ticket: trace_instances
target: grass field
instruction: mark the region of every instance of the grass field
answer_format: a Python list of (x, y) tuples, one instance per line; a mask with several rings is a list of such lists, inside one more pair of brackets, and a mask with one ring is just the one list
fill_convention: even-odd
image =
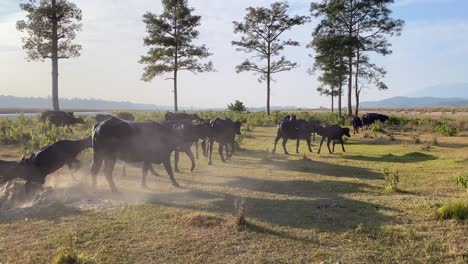
[[(306, 152), (305, 143), (301, 144), (300, 154), (285, 156), (280, 145), (277, 154), (272, 155), (274, 128), (254, 128), (247, 136), (240, 151), (227, 163), (221, 163), (216, 154), (213, 166), (207, 166), (207, 160), (201, 156), (193, 175), (188, 172), (188, 159), (183, 155), (181, 167), (183, 172), (175, 175), (182, 188), (173, 188), (161, 166), (155, 166), (162, 176), (149, 178), (149, 190), (139, 188), (140, 170), (138, 165), (129, 169), (129, 176), (121, 177), (118, 166), (114, 176), (121, 195), (111, 194), (102, 174), (97, 191), (90, 189), (90, 178), (87, 172), (82, 173), (80, 183), (71, 182), (66, 169), (48, 179), (59, 195), (71, 195), (71, 200), (89, 199), (89, 206), (71, 208), (59, 203), (39, 211), (27, 210), (19, 216), (0, 215), (0, 263), (49, 263), (59, 248), (72, 243), (76, 250), (89, 256), (99, 263), (430, 263), (468, 263), (468, 221), (438, 220), (434, 213), (445, 201), (456, 198), (468, 199), (468, 194), (453, 183), (450, 177), (468, 169), (468, 137), (437, 137), (438, 146), (429, 144), (416, 144), (410, 135), (396, 134), (394, 142), (384, 135), (365, 139), (362, 134), (353, 136), (345, 146), (348, 152), (331, 155), (324, 149), (321, 155)], [(382, 168), (400, 172), (399, 192), (386, 192)], [(240, 198), (245, 198), (247, 223), (242, 227), (235, 226), (233, 214), (235, 203)], [(11, 159), (22, 151), (12, 147), (1, 147), (2, 159)], [(289, 152), (294, 153), (295, 143), (288, 143)], [(313, 150), (318, 150), (316, 141)]]

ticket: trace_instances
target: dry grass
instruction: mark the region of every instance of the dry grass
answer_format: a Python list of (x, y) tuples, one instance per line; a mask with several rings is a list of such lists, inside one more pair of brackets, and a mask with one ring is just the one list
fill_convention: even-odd
[[(467, 170), (468, 137), (437, 137), (438, 144), (427, 149), (412, 143), (411, 135), (394, 133), (395, 141), (384, 138), (361, 138), (362, 134), (351, 138), (346, 146), (347, 153), (338, 152), (334, 155), (309, 153), (301, 142), (300, 154), (283, 155), (280, 147), (276, 156), (270, 153), (273, 141), (274, 128), (257, 128), (245, 138), (242, 151), (237, 153), (229, 163), (224, 164), (218, 159), (214, 159), (214, 166), (208, 167), (204, 158), (199, 159), (194, 175), (188, 172), (188, 159), (182, 155), (181, 173), (175, 175), (183, 188), (173, 188), (161, 167), (156, 166), (163, 176), (149, 179), (150, 190), (143, 190), (139, 187), (140, 167), (129, 167), (129, 177), (122, 178), (117, 167), (115, 180), (122, 193), (119, 197), (109, 194), (103, 175), (99, 179), (99, 186), (92, 199), (119, 201), (123, 205), (108, 207), (104, 206), (86, 207), (72, 213), (67, 211), (51, 216), (30, 214), (29, 219), (0, 217), (0, 255), (5, 263), (49, 263), (57, 249), (67, 244), (68, 234), (76, 234), (75, 248), (79, 252), (94, 257), (98, 263), (343, 263), (467, 263), (468, 256), (468, 230), (466, 221), (439, 220), (434, 216), (439, 207), (448, 200), (466, 197), (466, 192), (451, 182), (450, 176)], [(387, 168), (403, 175), (398, 186), (403, 192), (385, 193), (381, 168)], [(242, 230), (233, 229), (230, 222), (235, 212), (235, 200), (239, 197), (246, 200), (245, 218), (247, 223)], [(2, 148), (0, 153), (14, 156), (19, 152), (11, 148)], [(55, 181), (68, 178), (65, 170), (55, 177)], [(58, 188), (72, 192), (73, 186), (57, 184)], [(87, 186), (90, 179), (84, 174), (83, 183)], [(291, 153), (295, 144), (291, 142), (288, 147)]]

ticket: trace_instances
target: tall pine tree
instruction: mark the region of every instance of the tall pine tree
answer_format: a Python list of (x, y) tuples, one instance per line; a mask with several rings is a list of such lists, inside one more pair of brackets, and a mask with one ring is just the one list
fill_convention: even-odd
[(322, 0), (322, 3), (312, 3), (311, 8), (312, 15), (322, 18), (315, 31), (318, 35), (327, 36), (331, 31), (348, 39), (346, 49), (348, 69), (348, 115), (352, 115), (352, 92), (354, 84), (356, 100), (356, 110), (354, 114), (357, 115), (359, 111), (360, 84), (359, 79), (365, 76), (373, 76), (373, 79), (378, 78), (377, 87), (381, 89), (385, 86), (381, 80), (385, 73), (382, 68), (370, 63), (369, 54), (374, 53), (385, 55), (391, 54), (391, 44), (388, 40), (388, 37), (400, 34), (404, 24), (403, 20), (391, 18), (391, 11), (389, 7), (395, 0)]
[(148, 36), (144, 38), (144, 44), (150, 48), (147, 54), (141, 58), (140, 63), (145, 64), (144, 73), (142, 79), (145, 81), (151, 81), (157, 76), (163, 75), (167, 73), (172, 73), (174, 77), (168, 78), (173, 80), (174, 88), (174, 110), (178, 112), (178, 72), (184, 70), (195, 73), (199, 73), (213, 71), (212, 61), (205, 63), (199, 61), (212, 55), (208, 50), (205, 45), (197, 46), (192, 42), (199, 37), (199, 33), (196, 29), (200, 24), (201, 17), (192, 14), (195, 9), (189, 8), (187, 0), (162, 0), (163, 10), (162, 14), (158, 15), (151, 13), (147, 13), (143, 16), (143, 20), (146, 25)]
[(58, 90), (58, 63), (59, 59), (66, 59), (80, 56), (81, 45), (71, 43), (76, 38), (76, 32), (80, 31), (82, 26), (80, 22), (82, 18), (81, 10), (72, 2), (68, 0), (31, 0), (27, 3), (20, 4), (21, 9), (26, 12), (26, 19), (17, 22), (17, 29), (22, 32), (26, 32), (28, 36), (22, 39), (23, 43), (23, 47), (27, 52), (27, 56), (28, 60), (37, 61), (43, 61), (50, 58), (52, 62), (52, 97), (53, 109), (56, 111), (60, 110)]
[(243, 51), (247, 53), (253, 53), (252, 59), (248, 59), (236, 67), (237, 73), (248, 71), (260, 75), (259, 82), (267, 81), (267, 96), (266, 109), (267, 115), (270, 115), (270, 98), (272, 75), (280, 72), (289, 71), (296, 67), (297, 64), (288, 60), (283, 56), (276, 60), (274, 58), (280, 56), (281, 52), (288, 46), (299, 46), (299, 42), (292, 40), (281, 40), (280, 37), (283, 33), (291, 29), (295, 26), (304, 24), (309, 19), (305, 16), (299, 16), (289, 17), (288, 12), (289, 6), (287, 2), (274, 2), (269, 8), (261, 7), (255, 8), (251, 7), (247, 8), (247, 13), (243, 22), (234, 22), (234, 32), (241, 35), (240, 40), (234, 41), (231, 44), (236, 47), (238, 51)]

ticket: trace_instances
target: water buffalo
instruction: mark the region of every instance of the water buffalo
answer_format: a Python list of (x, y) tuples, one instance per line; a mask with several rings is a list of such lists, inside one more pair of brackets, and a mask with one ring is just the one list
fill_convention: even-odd
[(354, 134), (359, 133), (360, 128), (364, 127), (363, 126), (363, 122), (360, 117), (356, 116), (355, 115), (352, 119), (352, 123)]
[(113, 118), (114, 116), (107, 114), (96, 114), (95, 118), (97, 123), (99, 123), (109, 119)]
[(311, 135), (316, 132), (317, 126), (316, 122), (313, 121), (297, 120), (294, 121), (284, 121), (280, 123), (277, 127), (277, 135), (275, 139), (274, 147), (272, 152), (275, 153), (277, 144), (280, 138), (284, 139), (282, 143), (285, 154), (289, 155), (289, 154), (286, 148), (286, 144), (289, 139), (297, 139), (296, 148), (296, 153), (299, 153), (299, 144), (300, 140), (306, 140), (308, 145), (309, 151), (312, 152), (311, 145)]
[(189, 120), (198, 120), (201, 118), (196, 114), (179, 113), (175, 113), (169, 112), (165, 114), (165, 120), (168, 121), (172, 121)]
[(85, 124), (84, 120), (81, 118), (76, 118), (73, 114), (72, 112), (54, 111), (46, 111), (41, 114), (40, 120), (43, 121), (49, 120), (49, 121), (52, 125), (59, 126), (66, 126), (69, 131), (70, 129), (71, 131), (70, 126), (76, 124)]
[(385, 123), (389, 118), (389, 116), (381, 114), (375, 113), (368, 113), (364, 115), (362, 119), (364, 128), (368, 128), (371, 125), (378, 121)]
[[(327, 140), (327, 146), (330, 154), (334, 153), (335, 145), (335, 141), (338, 140), (341, 144), (343, 152), (345, 152), (345, 150), (343, 140), (343, 136), (351, 137), (349, 128), (343, 128), (338, 125), (333, 125), (329, 126), (321, 127), (318, 130), (318, 134), (322, 136), (322, 138), (318, 152), (318, 154), (320, 154), (323, 143), (326, 138)], [(333, 139), (333, 153), (330, 148), (330, 144)]]
[(187, 151), (184, 147), (184, 132), (157, 122), (139, 122), (127, 121), (116, 118), (112, 118), (98, 124), (93, 127), (92, 145), (94, 152), (93, 162), (91, 166), (92, 184), (95, 187), (97, 183), (97, 175), (104, 161), (104, 171), (106, 179), (112, 191), (117, 193), (117, 189), (113, 180), (112, 175), (116, 160), (122, 160), (128, 162), (143, 162), (147, 164), (163, 164), (173, 185), (179, 186), (174, 177), (170, 161), (170, 156), (173, 151)]
[[(225, 159), (223, 155), (223, 148), (226, 148), (227, 157), (225, 158), (230, 159), (235, 151), (235, 135), (240, 135), (241, 133), (240, 129), (243, 123), (239, 121), (234, 122), (234, 121), (228, 118), (224, 119), (216, 118), (210, 122), (211, 126), (210, 137), (209, 135), (208, 165), (212, 165), (212, 158), (213, 146), (215, 141), (219, 143), (219, 148), (218, 150), (222, 161), (225, 162)], [(229, 152), (229, 147), (231, 148), (231, 152)]]
[[(26, 189), (28, 190), (31, 183), (45, 184), (46, 176), (55, 172), (66, 165), (72, 170), (77, 170), (81, 167), (81, 163), (77, 160), (77, 156), (84, 150), (91, 147), (91, 137), (89, 137), (84, 139), (75, 141), (69, 140), (62, 140), (45, 147), (34, 153), (28, 158), (23, 157), (20, 162), (16, 162), (16, 167), (13, 162), (8, 162), (10, 168), (8, 171), (12, 173), (11, 177), (21, 178), (26, 180)], [(7, 165), (7, 163), (3, 163), (4, 166)]]

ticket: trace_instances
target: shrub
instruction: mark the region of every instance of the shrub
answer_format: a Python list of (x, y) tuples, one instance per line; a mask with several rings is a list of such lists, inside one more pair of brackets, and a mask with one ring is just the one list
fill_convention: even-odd
[(239, 112), (237, 113), (247, 112), (247, 108), (244, 104), (244, 103), (238, 100), (235, 101), (235, 102), (228, 105), (228, 110), (232, 112)]
[(437, 215), (439, 219), (450, 219), (463, 220), (468, 219), (468, 199), (457, 199), (455, 200), (451, 200), (445, 203), (442, 207), (437, 210)]
[(461, 174), (457, 175), (452, 177), (452, 178), (457, 185), (463, 188), (468, 192), (468, 175), (464, 174)]
[(70, 235), (70, 239), (69, 244), (68, 246), (59, 248), (52, 262), (54, 264), (92, 264), (97, 263), (95, 260), (83, 254), (78, 253), (75, 248), (72, 237)]
[(388, 192), (394, 192), (398, 191), (398, 185), (400, 177), (398, 171), (392, 172), (387, 168), (382, 169), (382, 171), (383, 174), (386, 182), (385, 190)]
[(448, 123), (450, 122), (447, 121), (442, 121), (436, 126), (435, 131), (437, 133), (446, 136), (455, 136), (458, 132), (456, 127)]
[(380, 133), (385, 133), (384, 126), (385, 125), (381, 122), (379, 121), (374, 123), (369, 126), (369, 130), (375, 134)]

